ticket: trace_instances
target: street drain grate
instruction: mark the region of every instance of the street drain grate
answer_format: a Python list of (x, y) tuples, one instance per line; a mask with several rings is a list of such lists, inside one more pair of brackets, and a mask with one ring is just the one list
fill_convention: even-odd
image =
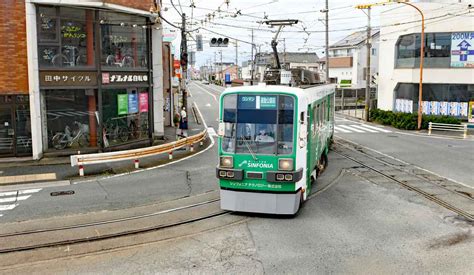
[(67, 190), (69, 191), (63, 191), (51, 192), (50, 195), (52, 196), (56, 196), (71, 195), (75, 194), (75, 191), (71, 190)]

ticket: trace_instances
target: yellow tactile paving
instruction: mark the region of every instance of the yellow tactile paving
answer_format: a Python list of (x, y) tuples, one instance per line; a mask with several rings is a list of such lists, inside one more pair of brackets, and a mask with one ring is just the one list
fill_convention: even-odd
[(41, 174), (32, 174), (28, 175), (8, 176), (0, 176), (0, 184), (13, 183), (28, 182), (35, 181), (56, 180), (56, 174), (54, 173), (45, 173)]

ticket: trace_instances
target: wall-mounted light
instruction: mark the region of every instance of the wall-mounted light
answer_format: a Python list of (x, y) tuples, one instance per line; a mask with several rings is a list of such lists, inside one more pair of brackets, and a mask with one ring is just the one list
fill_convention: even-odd
[(122, 22), (121, 21), (120, 26), (124, 27), (122, 26), (125, 26), (125, 24), (126, 23)]
[(133, 24), (132, 27), (135, 28), (137, 27), (137, 24)]

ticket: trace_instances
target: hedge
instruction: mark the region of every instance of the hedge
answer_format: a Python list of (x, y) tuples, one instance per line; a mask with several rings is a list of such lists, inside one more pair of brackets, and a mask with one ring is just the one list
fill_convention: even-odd
[[(418, 115), (410, 113), (395, 113), (391, 111), (386, 111), (378, 109), (374, 109), (370, 111), (370, 119), (375, 122), (385, 125), (390, 125), (396, 128), (401, 129), (412, 130), (417, 129), (417, 123)], [(422, 115), (422, 129), (427, 129), (429, 122), (439, 123), (454, 124), (459, 124), (462, 122), (458, 119), (453, 117), (446, 116)]]

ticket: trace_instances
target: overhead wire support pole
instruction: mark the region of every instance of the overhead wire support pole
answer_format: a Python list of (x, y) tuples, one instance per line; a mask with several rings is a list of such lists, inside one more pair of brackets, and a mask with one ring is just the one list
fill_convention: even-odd
[(371, 9), (370, 5), (367, 9), (368, 22), (367, 27), (367, 36), (366, 45), (367, 49), (366, 70), (366, 81), (365, 102), (365, 112), (364, 116), (365, 121), (369, 121), (370, 116), (369, 111), (370, 113), (370, 90), (371, 68)]
[(330, 83), (329, 72), (329, 6), (328, 4), (329, 0), (326, 0), (325, 3), (325, 52), (326, 52), (325, 56), (325, 61), (326, 65), (325, 69), (326, 73), (326, 83)]
[(181, 81), (182, 97), (182, 106), (186, 108), (186, 110), (188, 110), (187, 101), (186, 82), (187, 78), (187, 40), (186, 35), (187, 37), (186, 28), (186, 16), (183, 12), (182, 16), (181, 37), (181, 48), (180, 46), (181, 53), (181, 57), (182, 73), (183, 73)]

